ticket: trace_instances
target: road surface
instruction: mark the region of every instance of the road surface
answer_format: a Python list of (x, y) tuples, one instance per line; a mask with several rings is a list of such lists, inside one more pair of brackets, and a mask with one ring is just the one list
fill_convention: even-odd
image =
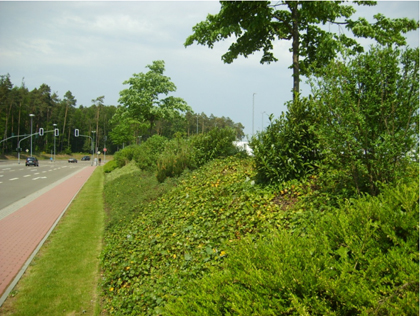
[[(2, 161), (0, 164), (0, 211), (11, 205), (47, 188), (58, 181), (63, 180), (67, 177), (85, 167), (91, 165), (91, 161), (80, 161), (77, 163), (69, 163), (66, 161), (61, 161), (51, 162), (48, 160), (39, 160), (39, 167), (25, 166), (25, 160), (21, 160), (21, 164), (17, 164), (17, 161), (6, 162)], [(2, 217), (0, 213), (0, 220)]]

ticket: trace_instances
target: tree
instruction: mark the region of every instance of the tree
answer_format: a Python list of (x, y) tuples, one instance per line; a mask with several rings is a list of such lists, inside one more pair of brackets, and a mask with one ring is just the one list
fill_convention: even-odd
[[(274, 4), (269, 1), (221, 1), (221, 8), (219, 13), (214, 15), (208, 15), (206, 20), (199, 23), (193, 27), (194, 33), (188, 37), (184, 45), (189, 46), (195, 42), (213, 48), (214, 43), (235, 36), (237, 41), (232, 43), (227, 52), (221, 58), (226, 63), (231, 63), (240, 55), (246, 57), (257, 51), (264, 51), (260, 63), (270, 63), (276, 61), (273, 51), (273, 41), (278, 40), (286, 40), (291, 42), (293, 77), (293, 93), (294, 99), (299, 92), (299, 85), (300, 75), (306, 76), (322, 68), (335, 58), (341, 46), (351, 47), (353, 52), (362, 52), (363, 48), (354, 40), (342, 34), (338, 35), (321, 29), (320, 26), (329, 23), (341, 24), (352, 30), (357, 37), (369, 37), (378, 40), (381, 44), (394, 42), (404, 46), (405, 41), (401, 34), (418, 28), (418, 22), (406, 19), (387, 19), (381, 15), (374, 16), (378, 21), (371, 25), (364, 19), (353, 21), (349, 18), (356, 10), (351, 6), (341, 4), (345, 1), (284, 1)], [(375, 1), (355, 1), (359, 5), (376, 5)], [(340, 22), (340, 18), (345, 20)]]
[[(170, 119), (175, 117), (177, 113), (192, 110), (182, 98), (171, 96), (166, 96), (171, 92), (176, 92), (176, 87), (169, 77), (163, 75), (165, 69), (165, 65), (163, 60), (154, 61), (152, 65), (146, 65), (149, 71), (146, 73), (133, 74), (133, 77), (123, 83), (129, 85), (130, 87), (121, 91), (119, 101), (129, 112), (132, 118), (141, 122), (148, 122), (151, 134), (156, 121), (160, 119)], [(161, 98), (162, 95), (167, 97)]]
[(399, 178), (404, 170), (409, 160), (418, 159), (419, 121), (419, 48), (401, 51), (390, 47), (374, 47), (367, 53), (340, 61), (332, 62), (325, 70), (325, 74), (313, 82), (314, 103), (324, 121), (315, 128), (325, 153), (330, 170), (338, 170), (339, 177), (344, 179), (341, 183), (350, 180), (357, 193), (364, 192), (374, 195), (379, 194), (380, 183), (389, 183)]

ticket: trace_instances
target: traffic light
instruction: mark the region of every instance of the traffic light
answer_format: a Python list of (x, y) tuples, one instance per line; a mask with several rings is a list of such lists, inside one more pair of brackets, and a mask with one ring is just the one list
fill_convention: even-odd
[(16, 148), (17, 153), (18, 152), (21, 152), (22, 150), (22, 148)]
[(54, 136), (59, 136), (59, 129), (55, 128), (57, 129), (54, 129)]
[(44, 129), (43, 128), (39, 128), (39, 136), (43, 136), (44, 134)]
[(75, 137), (79, 137), (79, 129), (75, 129)]

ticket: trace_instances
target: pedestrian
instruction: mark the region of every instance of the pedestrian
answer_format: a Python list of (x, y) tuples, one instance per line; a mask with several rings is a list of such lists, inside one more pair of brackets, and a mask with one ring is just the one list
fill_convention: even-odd
[(97, 166), (98, 164), (97, 158), (95, 156), (94, 161), (94, 165)]
[(101, 158), (99, 158), (99, 167), (101, 164)]

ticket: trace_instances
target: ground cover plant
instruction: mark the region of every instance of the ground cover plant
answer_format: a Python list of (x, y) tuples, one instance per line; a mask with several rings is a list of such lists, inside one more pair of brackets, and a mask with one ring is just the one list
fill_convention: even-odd
[[(121, 314), (140, 314), (151, 315), (159, 311), (171, 295), (179, 295), (184, 291), (181, 285), (187, 279), (202, 277), (210, 266), (219, 265), (228, 254), (227, 249), (247, 235), (256, 236), (280, 224), (283, 214), (279, 206), (274, 202), (276, 194), (272, 188), (263, 188), (256, 185), (252, 179), (255, 175), (252, 165), (252, 160), (233, 157), (223, 160), (214, 160), (196, 171), (183, 176), (172, 190), (150, 204), (140, 204), (135, 211), (136, 215), (122, 225), (116, 225), (107, 231), (105, 237), (105, 246), (102, 257), (102, 264), (104, 276), (103, 291), (105, 306), (110, 313)], [(121, 184), (115, 182), (116, 187), (122, 188)]]
[(107, 212), (107, 226), (118, 225), (123, 225), (124, 222), (128, 221), (135, 215), (139, 205), (147, 203), (154, 200), (172, 187), (176, 181), (168, 181), (162, 184), (158, 182), (153, 172), (142, 170), (138, 168), (136, 163), (132, 161), (123, 168), (113, 170), (112, 172), (105, 175), (104, 188), (105, 211)]
[(222, 269), (211, 268), (209, 273), (202, 279), (193, 281), (185, 287), (185, 294), (172, 300), (165, 305), (163, 315), (369, 315), (419, 315), (419, 275), (419, 230), (418, 226), (419, 190), (417, 174), (409, 182), (387, 187), (379, 197), (365, 196), (361, 198), (349, 200), (319, 219), (317, 223), (308, 230), (306, 235), (294, 234), (287, 230), (280, 230), (260, 240), (245, 239), (237, 245), (236, 251), (232, 252), (222, 265)]

